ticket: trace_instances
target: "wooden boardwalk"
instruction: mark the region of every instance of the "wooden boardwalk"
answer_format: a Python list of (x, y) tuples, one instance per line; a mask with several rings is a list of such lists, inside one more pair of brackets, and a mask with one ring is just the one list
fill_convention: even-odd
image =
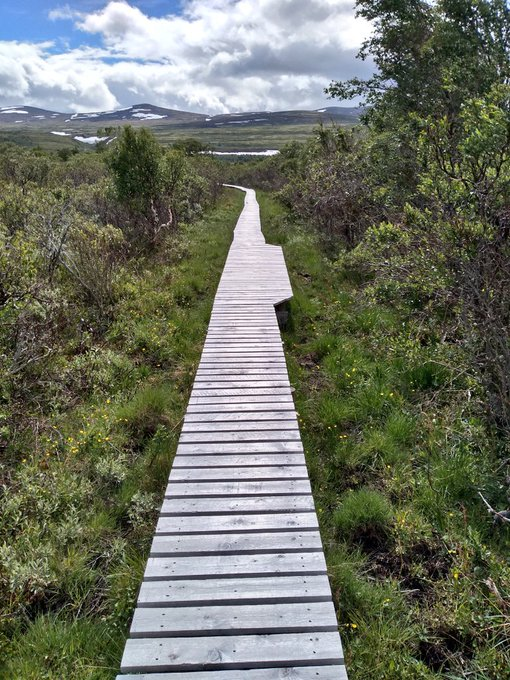
[(274, 305), (291, 298), (292, 292), (281, 248), (266, 244), (261, 231), (258, 204), (253, 190), (246, 190), (245, 207), (239, 219), (214, 304), (208, 333), (195, 381), (125, 651), (118, 680), (321, 680), (347, 680), (314, 505)]

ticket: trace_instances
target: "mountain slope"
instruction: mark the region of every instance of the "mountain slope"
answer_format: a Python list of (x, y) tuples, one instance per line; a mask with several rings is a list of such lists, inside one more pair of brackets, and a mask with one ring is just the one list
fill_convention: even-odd
[(0, 108), (0, 141), (8, 141), (28, 146), (40, 145), (44, 148), (53, 149), (69, 146), (93, 145), (115, 135), (113, 130), (104, 133), (104, 128), (115, 128), (122, 125), (149, 126), (163, 144), (170, 144), (183, 137), (196, 137), (213, 148), (220, 150), (248, 150), (277, 149), (290, 141), (302, 141), (308, 137), (317, 123), (351, 125), (356, 123), (361, 112), (359, 108), (334, 106), (312, 111), (307, 110), (242, 112), (208, 116), (203, 114), (163, 108), (146, 103), (142, 103), (118, 110), (81, 113), (62, 113), (24, 105)]

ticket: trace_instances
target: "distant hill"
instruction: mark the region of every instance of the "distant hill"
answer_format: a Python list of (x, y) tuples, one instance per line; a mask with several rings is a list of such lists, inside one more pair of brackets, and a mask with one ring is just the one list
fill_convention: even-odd
[(26, 124), (46, 126), (50, 123), (68, 123), (74, 127), (83, 123), (106, 124), (148, 122), (183, 124), (189, 123), (194, 125), (203, 124), (205, 128), (226, 125), (283, 124), (295, 124), (328, 120), (354, 121), (359, 117), (360, 109), (356, 107), (328, 107), (312, 111), (307, 110), (243, 112), (209, 116), (202, 114), (164, 108), (144, 103), (117, 110), (83, 113), (63, 113), (27, 106), (0, 107), (0, 127), (4, 124)]
[(167, 109), (148, 104), (140, 104), (119, 110), (83, 113), (63, 113), (26, 106), (0, 107), (0, 124), (19, 124), (46, 125), (53, 122), (68, 123), (73, 125), (88, 122), (107, 124), (123, 122), (142, 122), (158, 120), (162, 121), (184, 123), (200, 122), (208, 117), (206, 115)]
[(332, 106), (316, 110), (262, 111), (210, 115), (163, 108), (146, 103), (142, 103), (118, 110), (82, 113), (63, 113), (23, 105), (0, 108), (0, 140), (10, 141), (29, 146), (40, 145), (46, 148), (53, 148), (71, 145), (92, 145), (109, 138), (98, 134), (98, 130), (128, 124), (151, 127), (162, 143), (170, 143), (178, 138), (196, 136), (215, 148), (237, 147), (248, 148), (279, 148), (282, 144), (295, 139), (303, 140), (319, 122), (346, 125), (356, 124), (361, 112), (360, 108)]

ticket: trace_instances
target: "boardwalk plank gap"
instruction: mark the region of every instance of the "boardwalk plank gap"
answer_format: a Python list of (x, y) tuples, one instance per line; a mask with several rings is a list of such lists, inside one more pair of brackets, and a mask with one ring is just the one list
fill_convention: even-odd
[(215, 299), (207, 335), (155, 533), (118, 679), (120, 680), (347, 680), (342, 651), (317, 521), (275, 307), (291, 297), (292, 292), (281, 247), (266, 244), (261, 229), (258, 204), (253, 190), (235, 187), (245, 192), (245, 205), (234, 232), (233, 240)]

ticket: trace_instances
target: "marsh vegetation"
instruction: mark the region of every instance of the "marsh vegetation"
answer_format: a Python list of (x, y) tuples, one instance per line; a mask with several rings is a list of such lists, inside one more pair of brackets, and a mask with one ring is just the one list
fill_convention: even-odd
[(508, 509), (510, 489), (510, 16), (505, 0), (358, 1), (359, 12), (374, 22), (375, 34), (363, 50), (374, 59), (380, 74), (369, 82), (332, 83), (332, 96), (364, 95), (370, 105), (359, 128), (317, 128), (309, 142), (287, 144), (279, 156), (250, 162), (224, 162), (159, 145), (149, 133), (126, 130), (113, 146), (93, 153), (27, 151), (5, 144), (0, 150), (0, 476), (0, 656), (4, 678), (111, 678), (115, 675), (205, 331), (212, 300), (243, 197), (219, 190), (226, 180), (259, 189), (266, 240), (283, 245), (295, 293), (285, 343), (350, 676), (353, 680), (504, 679), (510, 677), (510, 586)]

